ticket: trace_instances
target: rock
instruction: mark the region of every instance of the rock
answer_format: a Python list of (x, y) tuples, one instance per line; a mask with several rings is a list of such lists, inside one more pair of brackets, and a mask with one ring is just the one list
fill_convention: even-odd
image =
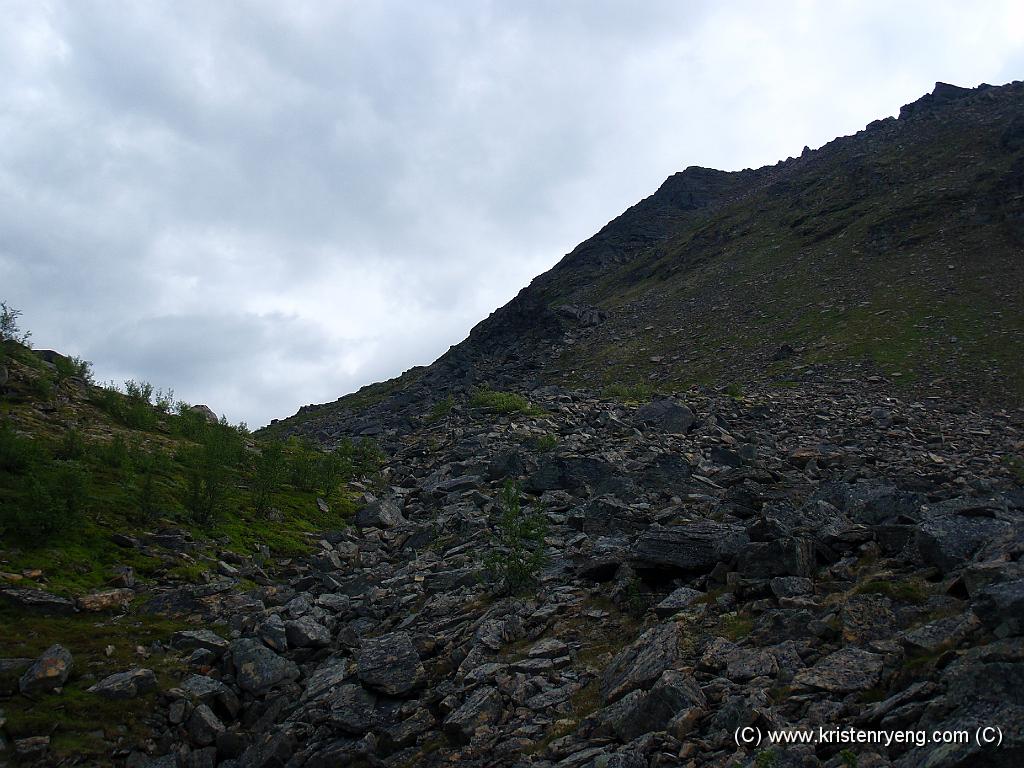
[(49, 736), (37, 736), (18, 739), (14, 741), (14, 752), (20, 760), (30, 763), (43, 759), (49, 751), (51, 740)]
[(87, 690), (107, 699), (131, 699), (156, 689), (157, 682), (154, 670), (143, 668), (135, 668), (128, 671), (112, 674)]
[(670, 721), (676, 718), (694, 720), (702, 713), (707, 703), (699, 685), (690, 675), (676, 670), (665, 670), (649, 691), (636, 690), (628, 694), (597, 715), (599, 722), (598, 735), (613, 735), (623, 742), (628, 742), (646, 733), (664, 730)]
[(556, 638), (546, 638), (536, 643), (528, 650), (527, 655), (530, 658), (557, 658), (566, 656), (569, 650), (568, 646), (562, 641)]
[(666, 618), (688, 607), (697, 601), (705, 597), (705, 593), (699, 591), (688, 587), (679, 587), (663, 600), (655, 606), (655, 611), (660, 618)]
[(471, 693), (464, 703), (449, 715), (443, 722), (443, 729), (448, 736), (460, 743), (467, 743), (479, 728), (496, 723), (502, 714), (501, 696), (496, 689), (488, 685), (477, 689)]
[(205, 404), (200, 404), (189, 407), (189, 412), (202, 416), (209, 424), (217, 424), (219, 420), (215, 412)]
[(418, 686), (422, 681), (424, 672), (419, 656), (409, 635), (404, 632), (396, 632), (388, 635), (364, 640), (357, 657), (357, 673), (360, 680), (369, 687), (388, 695), (395, 696), (406, 694)]
[(288, 644), (287, 629), (283, 620), (279, 614), (273, 613), (257, 627), (256, 632), (259, 637), (265, 644), (278, 653), (285, 653), (288, 649)]
[(1000, 637), (1024, 634), (1024, 579), (1009, 582), (994, 584), (981, 590), (972, 608), (985, 626), (993, 630)]
[(245, 691), (254, 695), (261, 695), (280, 683), (296, 681), (301, 673), (295, 663), (280, 656), (257, 640), (247, 638), (234, 641), (230, 645), (238, 685)]
[(755, 579), (789, 575), (803, 577), (807, 577), (813, 574), (816, 566), (814, 542), (808, 538), (792, 536), (786, 536), (762, 542), (752, 542), (739, 554), (737, 568), (746, 578)]
[(770, 583), (770, 587), (773, 593), (777, 597), (782, 598), (794, 597), (813, 593), (813, 583), (810, 578), (793, 576), (779, 576), (771, 579)]
[(749, 539), (743, 527), (710, 521), (699, 521), (670, 527), (653, 526), (643, 532), (634, 547), (631, 557), (632, 566), (638, 571), (650, 569), (665, 569), (689, 573), (710, 571), (717, 563), (730, 561), (749, 544)]
[(189, 736), (194, 745), (205, 746), (215, 743), (217, 737), (226, 730), (222, 722), (206, 704), (199, 704), (192, 712), (187, 725)]
[(135, 593), (132, 589), (122, 588), (94, 593), (78, 598), (77, 603), (79, 609), (88, 612), (100, 612), (125, 609), (135, 597)]
[(605, 702), (612, 703), (633, 690), (650, 686), (670, 667), (679, 659), (681, 639), (679, 626), (673, 623), (657, 625), (644, 633), (634, 643), (617, 654), (604, 672), (601, 683), (601, 695)]
[(76, 609), (74, 602), (66, 598), (60, 597), (41, 590), (25, 588), (7, 587), (0, 589), (0, 599), (16, 607), (41, 613), (59, 615), (72, 615)]
[(669, 399), (654, 401), (637, 409), (635, 416), (637, 422), (643, 425), (653, 427), (671, 433), (685, 433), (693, 426), (695, 419), (693, 412), (686, 406)]
[(358, 684), (346, 684), (339, 687), (330, 698), (329, 720), (332, 726), (346, 733), (359, 736), (364, 734), (372, 728), (379, 724), (379, 718), (376, 713), (376, 696)]
[(871, 594), (854, 595), (844, 602), (840, 614), (843, 638), (847, 643), (861, 645), (877, 640), (887, 639), (894, 636), (896, 629), (896, 618), (892, 609), (892, 604), (888, 597)]
[(61, 645), (55, 644), (46, 650), (28, 669), (19, 680), (19, 689), (23, 695), (33, 698), (52, 692), (62, 687), (68, 679), (73, 667), (73, 661), (72, 654)]
[(795, 682), (802, 686), (821, 689), (835, 693), (846, 693), (871, 688), (879, 681), (883, 665), (883, 656), (855, 648), (844, 648), (829, 655), (810, 668), (799, 671), (795, 677)]
[(308, 648), (325, 647), (331, 644), (331, 636), (327, 628), (309, 616), (303, 616), (297, 619), (285, 622), (285, 627), (288, 644), (295, 648)]
[(922, 523), (917, 533), (917, 546), (925, 562), (941, 569), (946, 574), (965, 564), (983, 544), (990, 542), (1009, 533), (1011, 529), (1010, 523), (985, 517), (966, 517), (955, 515), (926, 520)]
[(395, 500), (389, 499), (376, 499), (357, 511), (354, 520), (355, 525), (360, 528), (392, 528), (404, 524), (406, 521), (402, 514), (401, 508)]
[(229, 648), (229, 642), (212, 631), (205, 629), (199, 630), (184, 630), (176, 632), (171, 636), (170, 645), (178, 650), (187, 651), (199, 648), (207, 649), (215, 653), (218, 658), (224, 654)]

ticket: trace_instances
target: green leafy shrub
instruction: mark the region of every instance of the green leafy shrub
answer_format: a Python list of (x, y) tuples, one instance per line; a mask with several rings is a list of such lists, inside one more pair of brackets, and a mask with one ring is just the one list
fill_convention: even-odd
[(507, 594), (514, 594), (522, 592), (536, 584), (547, 558), (544, 541), (548, 525), (543, 514), (534, 508), (523, 509), (520, 504), (518, 485), (509, 481), (502, 490), (499, 500), (500, 511), (494, 527), (490, 532), (488, 550), (483, 559), (483, 565), (486, 573), (499, 590)]
[(57, 374), (57, 381), (62, 382), (67, 379), (72, 378), (79, 378), (83, 380), (88, 384), (93, 384), (92, 363), (79, 357), (71, 357), (57, 356), (54, 362)]
[(265, 513), (270, 509), (272, 496), (280, 487), (286, 477), (286, 468), (283, 447), (278, 443), (270, 443), (263, 446), (259, 456), (254, 460), (252, 489), (253, 499), (253, 506), (258, 513)]
[(94, 452), (98, 460), (103, 464), (110, 467), (119, 469), (128, 466), (129, 462), (129, 450), (127, 442), (121, 434), (115, 434), (113, 438), (109, 441), (98, 444)]
[(0, 301), (0, 341), (8, 341), (27, 346), (32, 332), (20, 330), (18, 320), (22, 314), (21, 310), (10, 307), (6, 302)]
[(16, 474), (24, 474), (35, 464), (43, 459), (43, 449), (36, 441), (18, 434), (10, 423), (3, 420), (0, 424), (0, 470)]
[(76, 530), (80, 525), (87, 498), (88, 476), (78, 462), (57, 461), (47, 465), (37, 465), (28, 480), (25, 492), (16, 503), (5, 505), (1, 518), (5, 531), (13, 537), (30, 545), (39, 545), (58, 535), (66, 535)]
[(453, 395), (449, 394), (445, 398), (434, 403), (429, 412), (426, 420), (431, 423), (435, 422), (448, 415), (454, 407), (455, 401)]
[(57, 458), (64, 460), (76, 460), (84, 458), (86, 454), (86, 445), (81, 431), (75, 427), (71, 427), (65, 431), (56, 451)]

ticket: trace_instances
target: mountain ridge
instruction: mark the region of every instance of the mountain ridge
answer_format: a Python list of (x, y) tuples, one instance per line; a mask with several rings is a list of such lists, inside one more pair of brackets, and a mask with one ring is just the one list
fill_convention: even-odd
[[(338, 436), (406, 428), (449, 391), (462, 395), (481, 385), (517, 390), (542, 384), (652, 385), (665, 391), (697, 384), (739, 385), (768, 375), (784, 381), (787, 372), (767, 364), (780, 349), (811, 350), (805, 363), (852, 375), (865, 368), (917, 382), (937, 377), (931, 361), (946, 369), (936, 392), (964, 385), (979, 396), (1019, 402), (1024, 395), (1024, 374), (1016, 354), (1024, 339), (1020, 298), (1001, 293), (998, 286), (1024, 282), (1019, 251), (1024, 235), (1020, 213), (1024, 174), (1021, 118), (1024, 84), (969, 89), (944, 84), (900, 109), (900, 117), (873, 121), (863, 130), (771, 166), (730, 172), (693, 166), (668, 177), (657, 190), (616, 217), (474, 327), (466, 338), (432, 363), (326, 404), (303, 407), (296, 416), (271, 423), (269, 434), (304, 434), (326, 442)], [(678, 334), (685, 324), (711, 343), (685, 353), (664, 338), (638, 345), (637, 338), (670, 324), (673, 312), (684, 318), (669, 330)], [(873, 294), (855, 277), (896, 284), (919, 271), (923, 277), (899, 299)], [(1005, 304), (1004, 339), (990, 339), (978, 309), (995, 301)], [(984, 273), (964, 276), (960, 283), (975, 295), (961, 301), (952, 277), (932, 272), (958, 266)], [(821, 321), (826, 333), (817, 335), (810, 309), (816, 300), (839, 308)], [(724, 338), (723, 306), (746, 338)], [(872, 319), (903, 311), (907, 318), (895, 324)], [(892, 343), (873, 342), (888, 326), (894, 329)], [(941, 350), (942, 339), (956, 338), (954, 355)], [(815, 286), (805, 273), (816, 271), (825, 282)], [(752, 309), (745, 298), (760, 294), (762, 304)], [(616, 349), (627, 337), (636, 350)]]

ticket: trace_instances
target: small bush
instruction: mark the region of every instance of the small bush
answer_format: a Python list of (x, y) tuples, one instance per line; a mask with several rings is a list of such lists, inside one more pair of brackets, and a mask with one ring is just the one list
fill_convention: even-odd
[(16, 474), (24, 474), (35, 464), (43, 458), (42, 448), (32, 439), (20, 436), (9, 422), (3, 420), (0, 424), (0, 470)]
[(277, 443), (270, 443), (263, 446), (260, 455), (255, 459), (252, 490), (254, 507), (257, 512), (262, 514), (270, 509), (272, 496), (280, 487), (285, 478), (286, 470), (283, 447)]
[(543, 513), (531, 508), (522, 509), (519, 500), (519, 487), (510, 481), (505, 485), (499, 500), (500, 512), (495, 526), (489, 535), (489, 550), (483, 558), (484, 571), (504, 594), (517, 594), (536, 584), (541, 571), (547, 559), (544, 543), (544, 538), (547, 532), (547, 523)]
[(104, 443), (100, 443), (95, 450), (96, 456), (101, 463), (112, 468), (123, 468), (129, 465), (129, 450), (128, 445), (124, 438), (121, 434), (117, 434), (109, 441)]
[(58, 461), (46, 466), (39, 465), (28, 479), (25, 495), (16, 503), (4, 506), (2, 520), (6, 532), (15, 538), (31, 545), (39, 545), (59, 534), (67, 534), (78, 528), (87, 499), (88, 476), (78, 462)]
[(91, 362), (78, 357), (68, 357), (58, 356), (55, 360), (54, 364), (56, 368), (58, 383), (70, 378), (79, 378), (83, 380), (88, 384), (93, 383), (92, 364)]
[(86, 453), (86, 445), (81, 432), (76, 427), (71, 427), (65, 431), (56, 452), (57, 458), (64, 460), (77, 460), (83, 458)]
[(515, 393), (498, 391), (485, 388), (474, 391), (469, 404), (471, 408), (484, 409), (502, 414), (523, 413), (536, 413), (537, 409), (524, 397)]
[(427, 420), (431, 423), (435, 422), (448, 415), (454, 407), (455, 403), (453, 395), (449, 394), (445, 398), (434, 403), (428, 414)]
[(558, 445), (558, 438), (555, 434), (549, 433), (532, 438), (528, 442), (528, 446), (537, 452), (542, 453), (548, 453), (556, 449)]
[(645, 384), (639, 384), (629, 385), (621, 383), (617, 383), (605, 386), (601, 393), (604, 398), (617, 400), (625, 402), (642, 402), (650, 400), (656, 393), (653, 387)]

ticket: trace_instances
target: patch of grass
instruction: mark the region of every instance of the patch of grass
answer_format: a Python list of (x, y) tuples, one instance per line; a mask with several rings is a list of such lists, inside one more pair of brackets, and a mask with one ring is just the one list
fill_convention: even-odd
[(434, 403), (427, 415), (426, 419), (428, 423), (433, 423), (445, 417), (451, 412), (455, 405), (455, 400), (453, 395), (449, 394), (446, 397)]
[(552, 433), (546, 433), (542, 435), (530, 437), (526, 442), (527, 447), (539, 453), (548, 453), (554, 451), (558, 446), (559, 441), (558, 436)]
[(730, 613), (722, 616), (717, 630), (720, 635), (734, 642), (748, 635), (752, 631), (754, 624), (753, 620), (735, 613)]
[(915, 604), (921, 604), (927, 601), (929, 593), (926, 585), (922, 579), (911, 579), (891, 580), (873, 579), (857, 585), (854, 590), (854, 594), (881, 594), (900, 601)]
[(601, 391), (601, 396), (606, 399), (611, 399), (627, 403), (641, 403), (650, 400), (656, 393), (655, 389), (650, 385), (641, 383), (629, 384), (619, 382), (605, 386)]

